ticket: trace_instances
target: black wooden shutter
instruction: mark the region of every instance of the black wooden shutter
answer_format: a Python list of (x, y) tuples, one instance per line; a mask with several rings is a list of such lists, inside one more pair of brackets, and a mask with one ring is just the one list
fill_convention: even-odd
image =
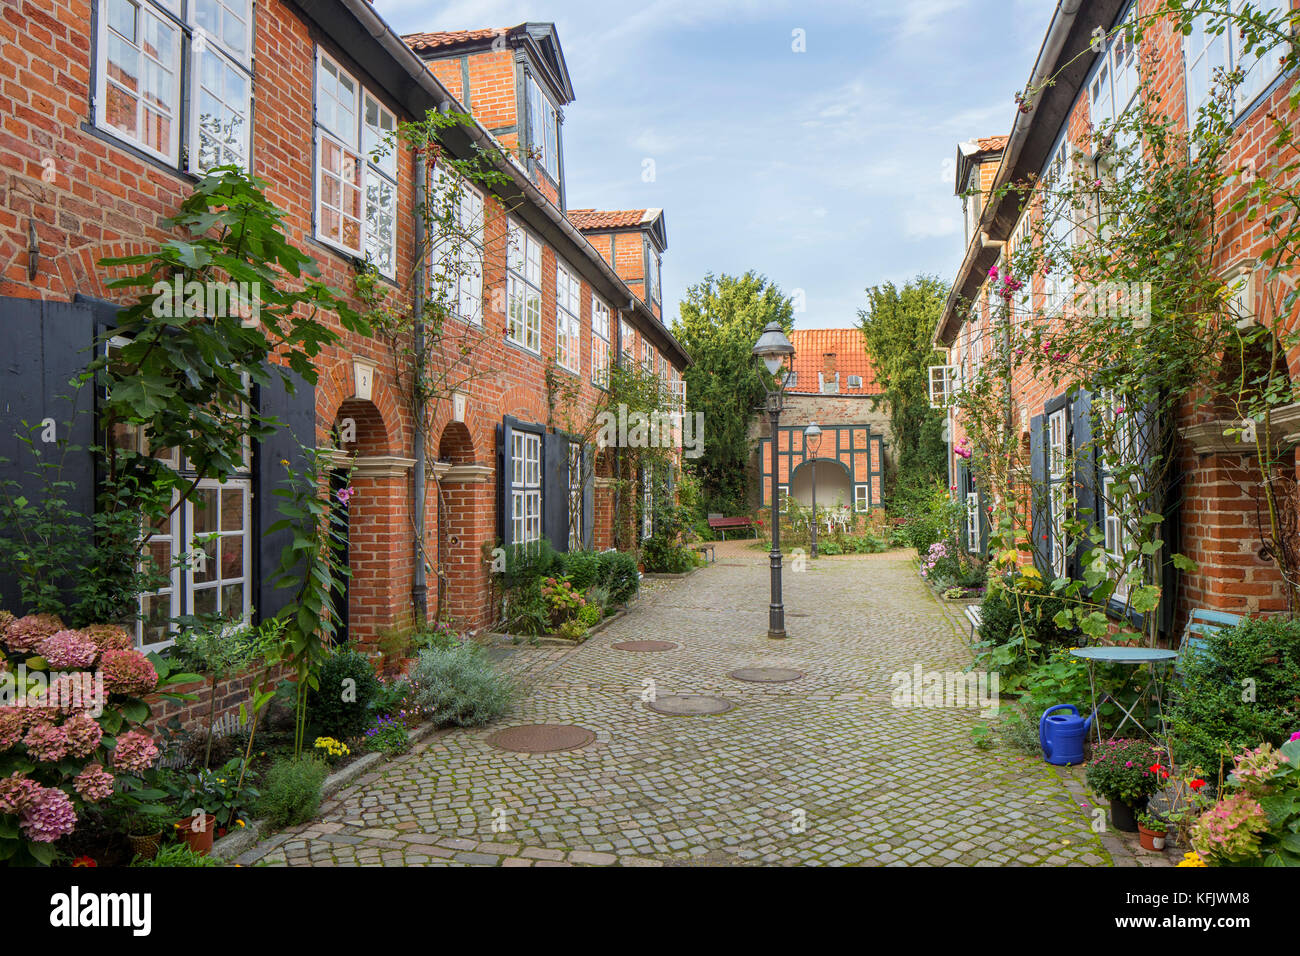
[(983, 557), (987, 557), (989, 553), (989, 539), (991, 531), (991, 524), (989, 520), (988, 509), (989, 503), (983, 490), (977, 485), (975, 489), (978, 496), (977, 510), (979, 535), (979, 554)]
[(253, 598), (259, 619), (265, 620), (279, 612), (293, 597), (293, 588), (275, 586), (283, 549), (293, 541), (292, 529), (284, 529), (268, 534), (266, 530), (283, 517), (277, 509), (283, 499), (273, 493), (283, 482), (287, 475), (286, 467), (280, 462), (287, 460), (293, 469), (300, 472), (306, 465), (306, 454), (302, 447), (315, 448), (316, 428), (315, 387), (293, 375), (294, 388), (291, 394), (276, 369), (267, 383), (257, 387), (256, 404), (261, 416), (277, 418), (282, 424), (274, 433), (256, 444), (254, 466), (254, 532), (257, 536), (258, 585)]
[(542, 533), (557, 551), (568, 551), (568, 437), (561, 433), (543, 433), (542, 438)]
[(958, 464), (956, 485), (958, 490), (959, 500), (962, 507), (962, 519), (959, 524), (960, 533), (959, 538), (960, 549), (964, 552), (970, 552), (969, 528), (967, 495), (970, 487), (970, 477), (969, 466)]
[(583, 447), (583, 465), (584, 481), (582, 495), (582, 533), (581, 538), (583, 548), (589, 550), (594, 549), (594, 503), (595, 475), (594, 456), (592, 446), (588, 444)]
[(507, 416), (496, 429), (498, 441), (498, 464), (497, 515), (499, 535), (503, 548), (510, 548), (513, 544), (512, 497), (512, 459), (511, 454), (513, 435), (513, 420)]
[(1034, 562), (1038, 569), (1046, 575), (1050, 567), (1050, 554), (1049, 541), (1044, 539), (1049, 533), (1050, 524), (1047, 519), (1047, 508), (1046, 417), (1040, 414), (1030, 420), (1030, 467), (1031, 489), (1030, 540)]
[[(1076, 506), (1076, 516), (1094, 529), (1098, 527), (1100, 520), (1098, 459), (1097, 450), (1093, 447), (1092, 394), (1081, 388), (1075, 395), (1069, 416), (1072, 426), (1072, 449), (1074, 457), (1074, 475)], [(1083, 574), (1083, 561), (1089, 545), (1081, 539), (1076, 545), (1072, 556), (1073, 572), (1077, 577)]]
[[(0, 297), (0, 325), (5, 331), (4, 355), (0, 360), (0, 422), (0, 459), (0, 478), (18, 482), (18, 493), (35, 502), (42, 499), (42, 481), (26, 472), (37, 470), (29, 447), (18, 439), (20, 434), (32, 439), (45, 462), (64, 463), (59, 478), (73, 484), (63, 492), (71, 514), (89, 516), (95, 507), (95, 472), (92, 448), (95, 442), (94, 391), (90, 384), (79, 389), (70, 384), (89, 362), (94, 333), (94, 312), (84, 304)], [(0, 607), (22, 614), (17, 580), (0, 576)], [(46, 418), (54, 419), (56, 443), (43, 443), (41, 423)], [(63, 441), (79, 449), (64, 456), (59, 446)]]

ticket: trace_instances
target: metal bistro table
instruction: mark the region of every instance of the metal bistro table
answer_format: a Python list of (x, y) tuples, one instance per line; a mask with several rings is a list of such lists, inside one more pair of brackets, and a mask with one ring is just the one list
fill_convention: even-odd
[[(1163, 731), (1164, 726), (1163, 699), (1157, 665), (1164, 663), (1172, 663), (1177, 657), (1177, 651), (1160, 649), (1114, 646), (1096, 646), (1071, 649), (1071, 654), (1086, 661), (1094, 715), (1102, 703), (1112, 699), (1125, 716), (1116, 727), (1112, 738), (1117, 737), (1124, 724), (1131, 720), (1137, 728), (1149, 737), (1155, 739), (1142, 725), (1134, 713), (1144, 697), (1154, 699)], [(1101, 702), (1097, 702), (1094, 669), (1097, 662), (1137, 666), (1151, 664), (1151, 677), (1146, 686), (1138, 695), (1132, 706), (1127, 709), (1111, 695), (1107, 694)], [(1101, 743), (1100, 719), (1094, 719), (1097, 743)]]

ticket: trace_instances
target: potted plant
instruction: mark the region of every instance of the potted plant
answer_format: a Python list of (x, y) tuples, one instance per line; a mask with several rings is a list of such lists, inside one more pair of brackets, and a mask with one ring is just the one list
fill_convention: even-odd
[(1149, 741), (1124, 738), (1118, 738), (1104, 742), (1096, 747), (1086, 772), (1087, 783), (1097, 793), (1110, 801), (1112, 824), (1119, 830), (1126, 832), (1139, 832), (1135, 813), (1146, 808), (1149, 797), (1160, 789), (1169, 776), (1169, 771), (1163, 764), (1160, 750)]
[(164, 821), (170, 811), (164, 800), (168, 793), (156, 786), (155, 771), (148, 771), (145, 778), (122, 774), (117, 779), (117, 785), (108, 809), (129, 844), (134, 855), (144, 859), (153, 859), (160, 847), (164, 830)]
[(381, 656), (381, 671), (386, 676), (392, 677), (406, 672), (415, 659), (411, 654), (414, 644), (412, 629), (404, 627), (395, 627), (382, 630), (379, 635), (378, 644)]
[(173, 824), (177, 836), (195, 852), (204, 855), (211, 851), (214, 838), (230, 828), (241, 825), (241, 818), (260, 796), (257, 790), (240, 782), (243, 758), (235, 757), (218, 769), (171, 775), (166, 779), (170, 805), (180, 814)]
[(1162, 852), (1166, 845), (1166, 838), (1169, 826), (1166, 820), (1159, 815), (1146, 811), (1139, 811), (1137, 815), (1140, 843), (1143, 849), (1155, 852)]

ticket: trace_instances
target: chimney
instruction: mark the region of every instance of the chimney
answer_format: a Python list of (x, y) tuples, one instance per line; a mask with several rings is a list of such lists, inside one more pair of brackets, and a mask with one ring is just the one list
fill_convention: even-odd
[(827, 378), (833, 378), (836, 373), (836, 353), (824, 353), (824, 357), (823, 376)]

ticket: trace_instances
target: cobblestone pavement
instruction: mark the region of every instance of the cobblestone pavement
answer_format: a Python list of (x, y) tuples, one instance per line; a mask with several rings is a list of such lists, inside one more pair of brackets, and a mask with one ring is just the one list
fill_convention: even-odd
[[(1112, 836), (1093, 834), (1078, 774), (1006, 752), (974, 749), (968, 727), (980, 718), (974, 709), (894, 707), (892, 674), (915, 670), (959, 671), (970, 662), (963, 634), (918, 579), (909, 553), (821, 559), (807, 572), (785, 574), (788, 640), (767, 639), (767, 556), (738, 542), (719, 547), (718, 562), (684, 580), (650, 580), (632, 611), (577, 648), (511, 648), (504, 663), (526, 686), (510, 714), (490, 727), (446, 732), (424, 741), (409, 755), (381, 766), (324, 804), (318, 821), (275, 835), (241, 860), (293, 865), (680, 865), (684, 864), (931, 865), (1106, 865), (1135, 861)], [(495, 749), (487, 738), (504, 727), (543, 722), (580, 725), (596, 732), (596, 740), (576, 751), (529, 755)], [(641, 698), (651, 680), (657, 695), (714, 695), (736, 705), (726, 713), (709, 716), (665, 716), (648, 710)], [(727, 675), (746, 666), (793, 667), (806, 675), (790, 683), (745, 683)], [(653, 654), (615, 650), (610, 644), (633, 639), (677, 641), (678, 649)]]

